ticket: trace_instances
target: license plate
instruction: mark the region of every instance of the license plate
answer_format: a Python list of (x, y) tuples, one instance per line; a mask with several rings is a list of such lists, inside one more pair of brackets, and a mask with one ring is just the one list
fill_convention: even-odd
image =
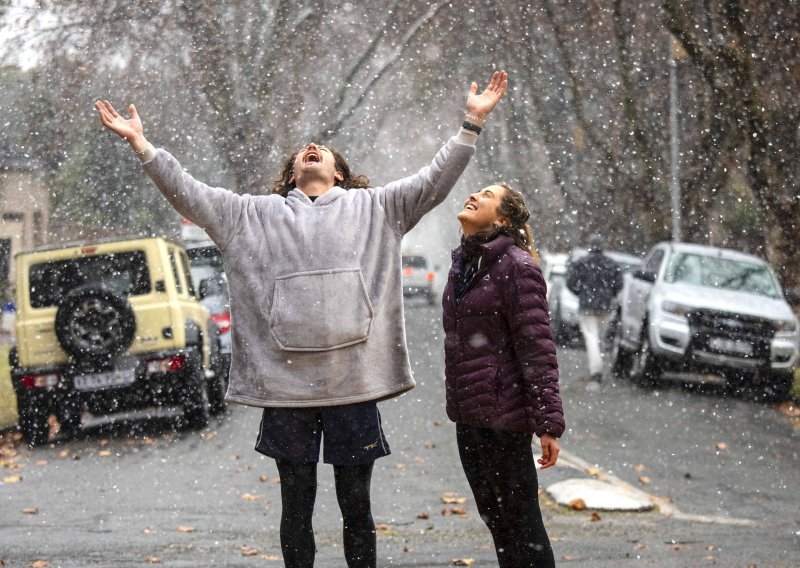
[(74, 385), (77, 390), (86, 391), (103, 389), (113, 387), (129, 385), (134, 383), (136, 379), (135, 373), (135, 369), (119, 369), (113, 371), (80, 375), (74, 376)]
[(737, 354), (737, 355), (750, 356), (753, 354), (753, 345), (749, 342), (743, 340), (724, 338), (714, 337), (709, 339), (708, 343), (709, 347), (718, 351)]

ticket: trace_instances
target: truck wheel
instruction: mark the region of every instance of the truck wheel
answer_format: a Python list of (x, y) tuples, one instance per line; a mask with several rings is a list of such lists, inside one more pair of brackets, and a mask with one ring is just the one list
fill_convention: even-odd
[(201, 352), (191, 354), (188, 358), (191, 367), (187, 373), (183, 407), (184, 411), (183, 424), (187, 429), (200, 430), (208, 425), (210, 417), (208, 390), (208, 385), (204, 375)]
[(56, 417), (60, 425), (60, 431), (65, 435), (69, 437), (73, 437), (79, 432), (82, 418), (82, 405), (77, 396), (66, 397), (57, 404), (56, 411)]
[(661, 366), (655, 354), (653, 354), (649, 339), (648, 326), (646, 321), (643, 328), (639, 351), (633, 354), (630, 369), (630, 375), (633, 381), (645, 387), (653, 387), (657, 385), (661, 374)]
[(564, 326), (561, 319), (560, 312), (560, 306), (558, 301), (555, 301), (551, 307), (551, 327), (553, 339), (560, 345), (565, 343), (565, 339)]
[(223, 413), (226, 407), (225, 395), (227, 390), (229, 369), (227, 356), (222, 355), (219, 351), (219, 345), (217, 345), (214, 353), (212, 367), (214, 371), (214, 377), (208, 380), (208, 395), (210, 411), (211, 415), (217, 415)]
[(629, 372), (631, 361), (631, 355), (622, 345), (622, 331), (618, 313), (612, 320), (610, 324), (610, 337), (607, 344), (608, 362), (608, 374), (623, 378)]
[(790, 399), (794, 378), (793, 373), (783, 372), (773, 372), (765, 374), (757, 388), (757, 396), (762, 397), (766, 402), (777, 403), (788, 401)]
[(19, 428), (26, 441), (31, 448), (42, 445), (48, 442), (50, 430), (48, 421), (49, 417), (49, 406), (48, 401), (45, 397), (39, 396), (29, 396), (19, 392), (17, 394), (18, 404)]
[(431, 289), (427, 289), (426, 292), (427, 303), (430, 305), (435, 305), (436, 301), (436, 297), (435, 292)]

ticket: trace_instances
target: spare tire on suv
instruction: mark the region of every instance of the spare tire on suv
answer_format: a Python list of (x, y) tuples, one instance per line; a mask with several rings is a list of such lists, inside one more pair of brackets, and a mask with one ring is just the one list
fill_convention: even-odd
[(80, 286), (70, 291), (59, 305), (55, 319), (55, 330), (58, 341), (64, 350), (77, 359), (85, 359), (112, 358), (126, 350), (133, 343), (136, 327), (136, 321), (133, 309), (125, 296), (119, 294), (106, 285), (93, 283)]

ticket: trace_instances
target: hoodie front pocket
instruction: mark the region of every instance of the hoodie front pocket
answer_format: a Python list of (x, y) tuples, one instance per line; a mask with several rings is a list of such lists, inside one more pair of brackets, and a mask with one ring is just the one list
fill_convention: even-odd
[(363, 276), (359, 268), (342, 268), (344, 269), (322, 270), (296, 273), (280, 276), (276, 279), (270, 319), (271, 333), (281, 349), (288, 351), (323, 351), (341, 348), (365, 341), (368, 337), (374, 313), (369, 300)]

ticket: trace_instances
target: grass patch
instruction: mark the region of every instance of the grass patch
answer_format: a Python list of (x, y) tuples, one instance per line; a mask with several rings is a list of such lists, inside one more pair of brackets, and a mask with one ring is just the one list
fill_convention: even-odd
[(800, 368), (795, 370), (793, 389), (792, 390), (791, 395), (794, 400), (800, 399)]
[(10, 348), (9, 346), (0, 346), (0, 430), (15, 425), (18, 419), (16, 397), (11, 383), (10, 372), (10, 368), (8, 364), (8, 355)]

